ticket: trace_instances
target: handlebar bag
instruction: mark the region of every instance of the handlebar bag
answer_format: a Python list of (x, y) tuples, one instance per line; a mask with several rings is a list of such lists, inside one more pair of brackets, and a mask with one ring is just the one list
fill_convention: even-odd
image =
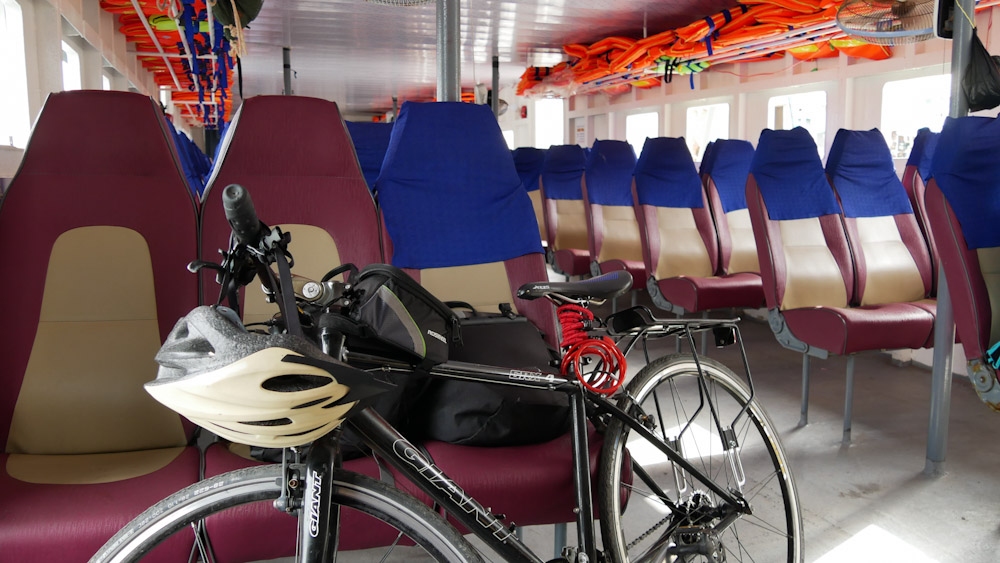
[(351, 289), (345, 294), (351, 301), (348, 310), (348, 316), (363, 327), (369, 337), (376, 339), (406, 353), (414, 359), (415, 363), (426, 369), (447, 361), (450, 343), (462, 342), (458, 319), (454, 312), (399, 268), (385, 264), (371, 264), (350, 278)]

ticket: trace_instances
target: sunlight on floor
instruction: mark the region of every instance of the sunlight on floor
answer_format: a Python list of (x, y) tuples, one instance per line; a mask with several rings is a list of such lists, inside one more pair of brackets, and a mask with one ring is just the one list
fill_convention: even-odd
[[(692, 459), (709, 456), (719, 455), (723, 453), (721, 442), (716, 435), (697, 424), (693, 424), (685, 433), (681, 441), (681, 447), (682, 453), (686, 459)], [(645, 466), (667, 462), (666, 456), (650, 443), (640, 438), (636, 438), (628, 442), (627, 447), (631, 455), (641, 466)], [(665, 430), (667, 436), (676, 436), (680, 431), (679, 426)]]
[(876, 525), (869, 525), (860, 532), (815, 561), (815, 563), (881, 563), (889, 561), (895, 561), (911, 563), (937, 563), (937, 560), (931, 558), (903, 540)]

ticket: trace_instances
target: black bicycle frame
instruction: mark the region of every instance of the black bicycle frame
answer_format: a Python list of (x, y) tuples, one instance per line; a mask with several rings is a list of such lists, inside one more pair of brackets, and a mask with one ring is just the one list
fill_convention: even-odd
[[(543, 389), (566, 393), (570, 400), (572, 423), (573, 472), (577, 518), (578, 544), (591, 561), (596, 561), (596, 552), (587, 424), (587, 409), (617, 418), (654, 445), (673, 462), (714, 493), (737, 513), (749, 513), (749, 506), (741, 496), (725, 489), (699, 470), (627, 412), (605, 398), (587, 394), (579, 384), (551, 374), (456, 362), (447, 362), (432, 369), (430, 374), (448, 378)], [(347, 422), (375, 452), (443, 507), (447, 513), (476, 535), (507, 561), (522, 561), (537, 563), (542, 561), (507, 528), (499, 518), (470, 496), (427, 457), (372, 409), (367, 408), (350, 417)], [(372, 356), (348, 353), (348, 361), (353, 364), (369, 364), (387, 371), (411, 372), (409, 365)], [(639, 477), (653, 488), (653, 493), (670, 502), (664, 493), (640, 470)]]

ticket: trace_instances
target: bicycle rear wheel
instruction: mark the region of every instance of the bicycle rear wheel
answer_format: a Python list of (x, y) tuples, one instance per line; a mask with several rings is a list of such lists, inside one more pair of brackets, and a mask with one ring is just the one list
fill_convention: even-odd
[[(614, 418), (607, 428), (601, 459), (598, 498), (605, 551), (611, 561), (784, 561), (795, 563), (802, 561), (802, 525), (795, 484), (775, 428), (758, 402), (752, 399), (744, 382), (721, 363), (699, 356), (703, 377), (699, 375), (693, 356), (687, 355), (662, 357), (648, 364), (630, 382), (626, 391), (640, 408), (636, 410), (628, 398), (619, 399), (619, 406), (635, 414), (644, 413), (654, 434), (674, 446), (689, 463), (727, 490), (740, 490), (752, 509), (716, 535), (707, 532), (719, 522), (719, 498), (621, 421)], [(731, 424), (739, 447), (732, 465), (723, 447), (716, 420), (726, 429)], [(749, 402), (748, 409), (734, 425), (733, 420)], [(725, 558), (714, 559), (713, 551)]]
[[(146, 510), (111, 538), (90, 561), (94, 563), (110, 563), (139, 561), (155, 547), (177, 533), (212, 515), (259, 501), (272, 501), (280, 496), (282, 476), (280, 465), (264, 465), (237, 470), (204, 480), (174, 494)], [(473, 547), (443, 518), (407, 494), (365, 476), (339, 469), (334, 475), (333, 498), (343, 513), (354, 510), (375, 518), (398, 530), (397, 541), (376, 555), (368, 552), (356, 559), (380, 561), (400, 561), (427, 560), (443, 562), (478, 563), (483, 561)], [(211, 552), (209, 542), (199, 541), (196, 548), (204, 553)], [(351, 553), (338, 555), (338, 561), (352, 561)]]

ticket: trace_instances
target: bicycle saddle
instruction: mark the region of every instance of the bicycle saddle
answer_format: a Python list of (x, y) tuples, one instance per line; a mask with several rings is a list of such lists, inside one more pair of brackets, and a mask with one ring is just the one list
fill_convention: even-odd
[(593, 278), (571, 282), (533, 282), (522, 285), (517, 291), (517, 297), (527, 300), (532, 300), (553, 293), (576, 299), (612, 299), (624, 294), (632, 287), (632, 277), (627, 271), (614, 271)]

